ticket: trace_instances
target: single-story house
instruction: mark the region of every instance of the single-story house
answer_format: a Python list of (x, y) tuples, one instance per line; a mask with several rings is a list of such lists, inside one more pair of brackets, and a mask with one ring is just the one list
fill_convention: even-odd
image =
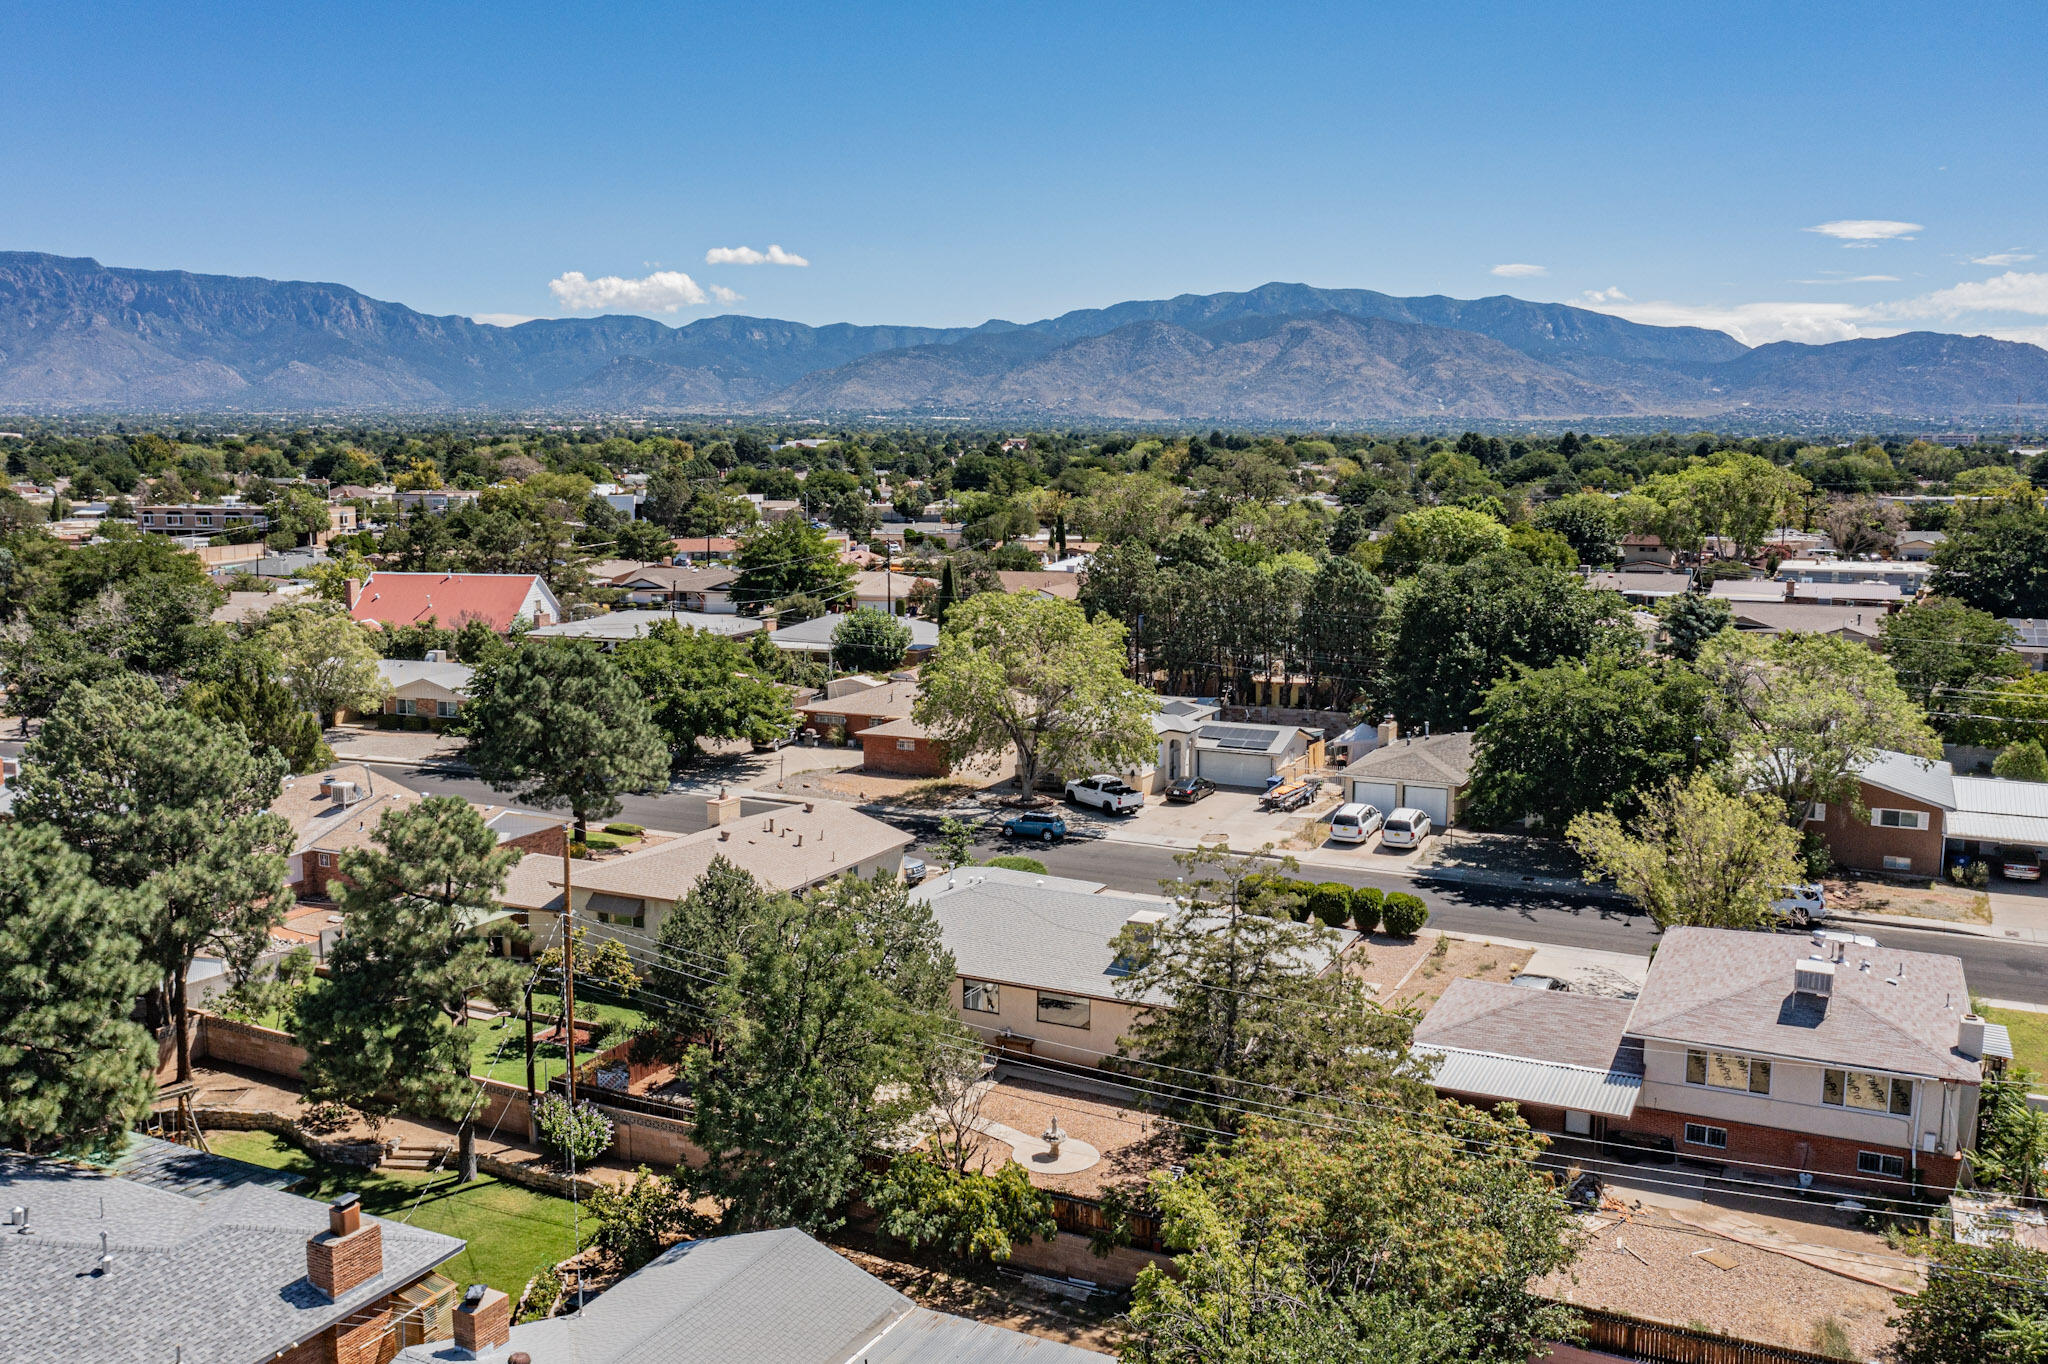
[(508, 634), (518, 620), (543, 628), (563, 619), (562, 606), (544, 581), (535, 574), (468, 574), (390, 572), (378, 570), (359, 583), (351, 578), (346, 585), (346, 606), (356, 621), (377, 626), (408, 626), (433, 621), (443, 628), (458, 629), (472, 619), (483, 620), (498, 634)]
[[(910, 836), (845, 804), (829, 801), (797, 802), (725, 792), (706, 801), (708, 828), (618, 856), (575, 863), (571, 883), (578, 921), (598, 937), (618, 937), (632, 952), (652, 952), (652, 939), (674, 904), (691, 892), (714, 858), (724, 857), (775, 891), (801, 891), (851, 873), (867, 878), (898, 874)], [(559, 857), (529, 857), (514, 866), (499, 901), (523, 919), (537, 951), (554, 934), (562, 900), (562, 868)]]
[(1721, 579), (1714, 582), (1708, 592), (1711, 597), (1731, 602), (1781, 602), (1837, 606), (1856, 605), (1880, 609), (1886, 604), (1900, 602), (1905, 594), (1892, 583), (1852, 581), (1840, 582), (1753, 578), (1749, 579)]
[(448, 510), (477, 502), (482, 494), (476, 490), (436, 488), (394, 491), (393, 499), (400, 508), (434, 514), (445, 514)]
[(894, 614), (904, 611), (909, 594), (921, 582), (935, 589), (937, 585), (934, 580), (898, 570), (863, 570), (855, 574), (851, 599), (853, 607), (866, 607)]
[(1641, 566), (1669, 569), (1675, 568), (1678, 560), (1677, 552), (1663, 543), (1658, 535), (1632, 534), (1623, 538), (1620, 544), (1620, 566), (1624, 569)]
[(863, 750), (863, 768), (868, 771), (918, 777), (940, 777), (948, 775), (951, 770), (947, 743), (933, 736), (927, 728), (906, 716), (863, 728), (856, 733)]
[(1690, 590), (1692, 579), (1690, 572), (1662, 570), (1651, 566), (1617, 571), (1594, 571), (1584, 575), (1589, 589), (1617, 592), (1633, 604), (1644, 604), (1656, 600), (1680, 596)]
[(1880, 640), (1882, 624), (1889, 612), (1885, 605), (1829, 605), (1772, 598), (1758, 601), (1735, 599), (1729, 601), (1734, 629), (1771, 634), (1796, 632), (1824, 634), (1849, 639), (1875, 647)]
[(1944, 532), (1936, 530), (1908, 530), (1898, 532), (1895, 543), (1897, 556), (1906, 562), (1923, 562), (1929, 560), (1931, 556), (1948, 538)]
[(871, 726), (909, 718), (918, 696), (918, 684), (913, 680), (895, 680), (850, 691), (828, 686), (827, 693), (795, 706), (802, 728), (822, 738), (836, 730), (855, 737)]
[[(777, 626), (772, 635), (772, 641), (779, 649), (828, 656), (833, 650), (833, 635), (839, 625), (846, 617), (846, 613), (834, 612), (786, 626)], [(911, 631), (911, 641), (907, 651), (908, 656), (916, 658), (937, 648), (940, 632), (937, 622), (918, 617), (903, 617), (902, 622)]]
[(1938, 1189), (1953, 1188), (1975, 1136), (1978, 1095), (1985, 1067), (2012, 1054), (2005, 1030), (1973, 1015), (1961, 961), (1951, 956), (1823, 943), (1790, 935), (1682, 927), (1666, 931), (1638, 997), (1632, 1001), (1456, 980), (1415, 1030), (1414, 1051), (1435, 1058), (1435, 1087), (1469, 1102), (1513, 1101), (1536, 1129), (1608, 1143), (1661, 1144), (1679, 1157), (1741, 1171), (1751, 1179), (1788, 1184), (1821, 1178), (1872, 1195), (1904, 1190), (1915, 1177)]
[(1899, 588), (1899, 595), (1910, 598), (1924, 590), (1933, 572), (1933, 565), (1925, 562), (1800, 559), (1787, 559), (1779, 563), (1776, 575), (1779, 580), (1804, 584), (1836, 584), (1883, 583)]
[(614, 610), (585, 618), (544, 626), (528, 632), (527, 638), (595, 640), (609, 649), (620, 642), (645, 637), (656, 625), (666, 622), (727, 637), (743, 637), (758, 633), (765, 627), (760, 620), (735, 614), (715, 614), (666, 609)]
[(324, 1360), (374, 1360), (426, 1337), (421, 1322), (458, 1295), (458, 1287), (435, 1271), (465, 1248), (461, 1239), (363, 1213), (354, 1193), (327, 1204), (284, 1191), (294, 1177), (133, 1133), (111, 1172), (65, 1161), (0, 1156), (0, 1200), (27, 1211), (31, 1223), (8, 1229), (5, 1257), (8, 1291), (0, 1322), (14, 1364), (131, 1364), (145, 1360), (285, 1360), (295, 1364)]
[[(958, 972), (952, 1000), (960, 1020), (1003, 1051), (1092, 1068), (1110, 1053), (1146, 1010), (1169, 1002), (1162, 995), (1126, 999), (1116, 988), (1129, 969), (1111, 945), (1128, 924), (1144, 932), (1172, 916), (1175, 903), (1162, 897), (1107, 891), (1101, 883), (976, 865), (930, 877), (912, 893), (928, 905)], [(1304, 943), (1320, 970), (1330, 970), (1358, 936), (1344, 930), (1334, 950)]]
[(2048, 668), (2048, 618), (2006, 618), (2005, 623), (2014, 629), (2019, 637), (2014, 647), (2032, 670), (2038, 672)]
[(1402, 737), (1390, 721), (1385, 739), (1377, 747), (1352, 762), (1342, 773), (1346, 800), (1371, 804), (1384, 813), (1409, 806), (1426, 812), (1438, 829), (1454, 825), (1470, 785), (1474, 760), (1473, 735), (1470, 731)]
[(1808, 827), (1817, 827), (1835, 860), (1848, 867), (1925, 877), (1940, 876), (1951, 857), (1995, 857), (2004, 848), (2027, 848), (2048, 856), (2048, 783), (1956, 774), (1948, 761), (1933, 761), (1895, 752), (1884, 752), (1857, 770), (1862, 814), (1844, 804), (1821, 805), (1809, 814)]
[(730, 558), (738, 551), (739, 542), (731, 537), (719, 536), (704, 537), (680, 537), (676, 542), (675, 560), (679, 562), (708, 562)]
[(388, 686), (382, 709), (384, 714), (402, 717), (419, 717), (439, 723), (453, 719), (458, 715), (474, 672), (473, 668), (450, 657), (445, 650), (429, 650), (423, 660), (380, 659), (378, 667)]
[(908, 1297), (798, 1229), (789, 1228), (682, 1241), (568, 1315), (518, 1324), (473, 1352), (454, 1342), (414, 1346), (398, 1356), (398, 1364), (504, 1364), (516, 1354), (544, 1364), (697, 1364), (846, 1364), (1101, 1364), (1104, 1356), (1063, 1343), (920, 1307)]
[(1290, 776), (1322, 764), (1324, 739), (1320, 730), (1294, 726), (1221, 721), (1219, 704), (1203, 698), (1162, 698), (1151, 720), (1160, 747), (1152, 768), (1128, 775), (1138, 789), (1157, 791), (1184, 775), (1199, 776), (1222, 786), (1264, 790), (1273, 778)]
[(1004, 592), (1009, 593), (1027, 592), (1044, 597), (1072, 601), (1079, 600), (1080, 574), (1054, 571), (999, 571), (996, 575)]
[(670, 608), (699, 613), (729, 614), (737, 610), (731, 599), (731, 589), (739, 576), (737, 570), (656, 563), (618, 573), (609, 579), (610, 585), (625, 592), (634, 606)]

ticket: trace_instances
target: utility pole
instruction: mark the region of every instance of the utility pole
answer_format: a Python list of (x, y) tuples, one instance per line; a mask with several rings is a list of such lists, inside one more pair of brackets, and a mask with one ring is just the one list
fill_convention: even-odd
[(564, 1044), (567, 1064), (565, 1074), (566, 1097), (570, 1105), (575, 1104), (576, 1072), (575, 1047), (575, 929), (571, 888), (571, 837), (574, 829), (573, 824), (564, 826), (565, 838), (563, 856), (563, 970)]
[(526, 989), (524, 1001), (525, 1027), (526, 1087), (530, 1108), (536, 1097), (536, 1073), (532, 998), (534, 981), (530, 979)]

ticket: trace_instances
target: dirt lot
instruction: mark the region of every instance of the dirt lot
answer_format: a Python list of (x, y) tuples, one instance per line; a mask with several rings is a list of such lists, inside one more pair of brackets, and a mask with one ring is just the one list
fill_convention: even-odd
[[(1140, 1187), (1149, 1173), (1187, 1159), (1177, 1129), (1153, 1115), (1120, 1104), (1094, 1093), (1003, 1072), (1000, 1081), (990, 1090), (979, 1111), (979, 1117), (1029, 1134), (1043, 1131), (1054, 1116), (1067, 1135), (1089, 1144), (1101, 1153), (1101, 1162), (1084, 1170), (1054, 1176), (1032, 1171), (1033, 1184), (1084, 1197), (1099, 1196), (1107, 1187)], [(990, 1170), (1011, 1159), (1011, 1147), (984, 1137)]]
[(1829, 907), (1846, 913), (1894, 915), (1986, 924), (1992, 923), (1990, 897), (1985, 892), (1933, 883), (1904, 884), (1865, 879), (1839, 879), (1824, 882)]
[(832, 1248), (860, 1268), (891, 1285), (922, 1307), (1111, 1355), (1120, 1337), (1113, 1324), (1077, 1315), (1073, 1305), (1022, 1285), (1002, 1281), (991, 1283), (966, 1279), (931, 1268), (903, 1264), (846, 1244), (835, 1244)]
[(1504, 982), (1512, 979), (1530, 959), (1532, 952), (1439, 935), (1426, 929), (1413, 939), (1377, 934), (1353, 949), (1351, 971), (1365, 981), (1382, 1003), (1392, 1007), (1412, 1007), (1425, 1011), (1439, 998), (1452, 980), (1462, 977)]

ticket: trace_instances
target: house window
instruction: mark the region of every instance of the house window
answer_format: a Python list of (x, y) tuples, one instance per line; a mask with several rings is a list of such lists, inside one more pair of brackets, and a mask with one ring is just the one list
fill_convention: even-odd
[(401, 698), (396, 701), (396, 713), (402, 716), (412, 716), (416, 714), (417, 707), (415, 701), (411, 699)]
[(456, 717), (458, 709), (457, 703), (450, 701), (437, 701), (436, 708), (438, 717), (445, 719)]
[(1686, 1083), (1765, 1094), (1770, 1092), (1771, 1062), (1755, 1060), (1736, 1054), (1714, 1051), (1688, 1050), (1686, 1058)]
[(1827, 816), (1827, 805), (1823, 802), (1816, 802), (1808, 806), (1806, 817), (1806, 822), (1813, 823), (1825, 823)]
[(1911, 1082), (1905, 1080), (1864, 1072), (1829, 1068), (1823, 1071), (1823, 1103), (1831, 1106), (1850, 1107), (1902, 1116), (1910, 1115), (1912, 1106)]
[(318, 852), (317, 857), (319, 866), (328, 867), (333, 864), (332, 854), (327, 852)]
[(1920, 830), (1928, 827), (1926, 812), (1886, 808), (1872, 810), (1872, 824), (1877, 827), (1911, 830)]
[(593, 892), (585, 903), (585, 908), (602, 924), (640, 929), (645, 927), (645, 899)]
[(1090, 1026), (1091, 1002), (1085, 997), (1041, 991), (1037, 994), (1036, 1017), (1039, 1022), (1084, 1029)]
[(991, 1013), (999, 1012), (999, 992), (996, 983), (971, 980), (963, 978), (963, 1010)]
[(1895, 855), (1885, 855), (1882, 860), (1884, 869), (1888, 871), (1909, 872), (1913, 869), (1911, 857)]
[(916, 740), (906, 739), (897, 739), (895, 745), (897, 750), (902, 751), (914, 751), (916, 747)]
[(1859, 1151), (1857, 1155), (1857, 1169), (1859, 1173), (1877, 1175), (1895, 1178), (1904, 1178), (1906, 1173), (1904, 1157), (1897, 1155), (1866, 1151)]
[(1695, 1123), (1685, 1123), (1683, 1140), (1688, 1144), (1704, 1146), (1720, 1149), (1727, 1148), (1727, 1131), (1723, 1128)]

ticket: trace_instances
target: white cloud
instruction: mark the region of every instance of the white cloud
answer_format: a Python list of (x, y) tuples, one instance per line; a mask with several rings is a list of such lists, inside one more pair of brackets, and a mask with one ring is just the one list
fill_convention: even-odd
[(2009, 271), (1985, 280), (1964, 282), (1926, 295), (1881, 306), (1885, 315), (1902, 318), (1953, 318), (1964, 314), (1980, 312), (2017, 312), (2032, 315), (2048, 315), (2048, 273)]
[(471, 316), (471, 320), (477, 324), (504, 327), (511, 327), (536, 319), (531, 316), (507, 313), (480, 313)]
[(1584, 291), (1580, 299), (1589, 307), (1598, 309), (1603, 305), (1629, 301), (1629, 296), (1617, 287), (1610, 287), (1609, 289)]
[(614, 309), (635, 312), (674, 312), (683, 307), (704, 304), (707, 298), (705, 291), (687, 274), (674, 271), (657, 271), (639, 279), (609, 276), (590, 279), (580, 272), (570, 271), (549, 282), (548, 289), (562, 306), (571, 310)]
[(1860, 325), (1870, 317), (1870, 310), (1863, 305), (1817, 302), (1762, 302), (1725, 305), (1692, 305), (1666, 301), (1633, 301), (1616, 289), (1582, 296), (1588, 308), (1650, 325), (1665, 326), (1693, 326), (1723, 331), (1750, 346), (1784, 339), (1818, 344), (1872, 334)]
[(1525, 263), (1505, 263), (1492, 266), (1489, 272), (1494, 276), (1506, 278), (1518, 278), (1544, 276), (1548, 274), (1547, 266)]
[(1847, 245), (1870, 245), (1880, 241), (1895, 240), (1914, 240), (1914, 235), (1925, 229), (1919, 224), (1893, 220), (1852, 220), (1828, 221), (1803, 230), (1816, 233), (1843, 241)]
[(744, 296), (733, 290), (721, 285), (714, 284), (709, 287), (709, 291), (713, 299), (722, 304), (731, 304), (743, 301)]
[(804, 267), (809, 265), (808, 259), (787, 251), (778, 244), (771, 244), (765, 252), (746, 246), (712, 248), (706, 252), (705, 263), (711, 265), (724, 265), (728, 264), (749, 265), (769, 264), (783, 266)]
[(2002, 267), (2025, 263), (2036, 259), (2035, 253), (2009, 250), (1970, 258), (1968, 263), (1983, 266)]

